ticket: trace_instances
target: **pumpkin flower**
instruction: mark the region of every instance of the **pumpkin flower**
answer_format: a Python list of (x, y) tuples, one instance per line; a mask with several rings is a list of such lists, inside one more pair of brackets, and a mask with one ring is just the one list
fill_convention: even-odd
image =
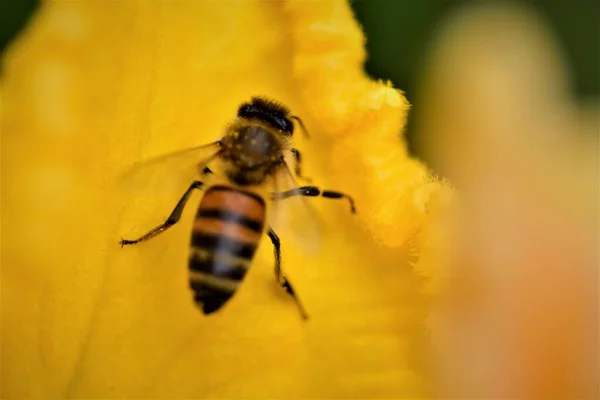
[[(375, 82), (364, 74), (364, 37), (345, 1), (293, 2), (88, 2), (46, 1), (2, 59), (2, 398), (116, 397), (139, 398), (261, 398), (423, 397), (430, 391), (424, 365), (426, 302), (421, 279), (410, 267), (418, 232), (428, 222), (430, 209), (451, 189), (431, 176), (423, 164), (409, 157), (401, 134), (409, 106), (402, 93), (385, 82)], [(293, 240), (282, 237), (284, 267), (312, 319), (302, 323), (290, 298), (274, 281), (271, 243), (263, 239), (252, 268), (235, 297), (218, 314), (204, 318), (193, 305), (187, 286), (186, 260), (194, 206), (188, 205), (178, 225), (143, 245), (123, 249), (117, 244), (124, 235), (142, 233), (162, 222), (183, 192), (157, 189), (146, 196), (130, 197), (115, 183), (135, 162), (216, 140), (242, 103), (257, 94), (278, 100), (302, 117), (312, 137), (295, 139), (304, 156), (304, 172), (320, 187), (347, 192), (355, 198), (358, 214), (353, 218), (342, 201), (309, 199), (323, 220), (322, 251), (317, 255), (304, 254)], [(167, 183), (176, 171), (166, 170), (148, 183)]]

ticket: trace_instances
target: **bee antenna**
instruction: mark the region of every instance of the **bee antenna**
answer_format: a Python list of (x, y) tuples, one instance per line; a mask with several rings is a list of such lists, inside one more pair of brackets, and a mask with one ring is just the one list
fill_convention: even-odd
[(290, 118), (297, 121), (300, 126), (302, 130), (304, 135), (308, 138), (310, 138), (310, 136), (307, 129), (306, 128), (300, 117), (296, 116), (291, 116)]

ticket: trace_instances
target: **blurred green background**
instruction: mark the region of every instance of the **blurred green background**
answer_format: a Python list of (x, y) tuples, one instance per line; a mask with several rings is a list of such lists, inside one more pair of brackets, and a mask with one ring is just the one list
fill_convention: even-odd
[[(454, 9), (468, 2), (467, 0), (353, 0), (352, 6), (366, 33), (369, 58), (366, 65), (367, 72), (373, 77), (391, 80), (395, 86), (403, 90), (414, 107), (419, 107), (415, 94), (427, 49), (440, 23)], [(597, 99), (600, 87), (600, 0), (520, 0), (535, 8), (545, 17), (564, 48), (573, 73), (575, 95), (582, 100)], [(2, 52), (28, 21), (39, 2), (35, 0), (1, 0), (0, 5), (0, 44)], [(413, 147), (411, 123), (410, 119), (406, 134), (412, 151), (418, 156), (418, 150)]]

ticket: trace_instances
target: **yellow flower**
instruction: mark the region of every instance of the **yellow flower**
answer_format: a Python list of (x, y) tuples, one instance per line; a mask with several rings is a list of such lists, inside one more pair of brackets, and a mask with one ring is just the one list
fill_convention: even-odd
[[(428, 392), (422, 361), (425, 309), (420, 280), (409, 267), (407, 250), (445, 186), (437, 182), (420, 163), (410, 158), (399, 134), (405, 124), (408, 105), (401, 93), (385, 83), (371, 81), (363, 72), (364, 37), (344, 1), (310, 2), (46, 2), (3, 59), (2, 106), (2, 397), (114, 397), (163, 398), (316, 397), (325, 398), (422, 397)], [(239, 105), (253, 95), (264, 95), (281, 101), (303, 118), (312, 135), (310, 141), (298, 140), (306, 161), (306, 173), (321, 187), (346, 191), (357, 199), (358, 216), (352, 219), (343, 203), (312, 198), (328, 226), (319, 257), (307, 257), (291, 242), (283, 242), (284, 266), (312, 318), (307, 324), (301, 321), (290, 299), (273, 281), (271, 244), (264, 239), (250, 274), (228, 307), (210, 318), (202, 316), (192, 304), (186, 281), (186, 260), (193, 206), (188, 206), (180, 224), (146, 244), (122, 251), (117, 242), (125, 232), (141, 232), (160, 223), (182, 193), (164, 191), (127, 205), (129, 199), (116, 189), (117, 177), (136, 161), (215, 140)]]

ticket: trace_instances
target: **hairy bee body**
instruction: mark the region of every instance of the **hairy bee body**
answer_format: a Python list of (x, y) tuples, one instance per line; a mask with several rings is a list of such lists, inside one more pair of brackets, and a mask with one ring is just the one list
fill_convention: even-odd
[(274, 103), (255, 100), (253, 103), (240, 107), (237, 118), (227, 127), (226, 132), (220, 142), (221, 149), (219, 155), (223, 163), (225, 175), (231, 184), (213, 186), (206, 190), (196, 215), (191, 238), (191, 250), (189, 260), (189, 284), (194, 296), (195, 302), (206, 315), (219, 309), (233, 296), (248, 270), (264, 230), (266, 218), (266, 201), (259, 195), (242, 188), (260, 185), (270, 176), (281, 162), (281, 158), (288, 141), (287, 135), (292, 126), (287, 117), (287, 111)]
[[(194, 190), (205, 190), (195, 218), (191, 236), (191, 245), (188, 264), (189, 284), (196, 305), (207, 315), (220, 309), (235, 293), (247, 273), (263, 233), (268, 235), (274, 247), (275, 265), (274, 269), (276, 280), (294, 300), (303, 318), (307, 316), (291, 284), (281, 269), (280, 239), (271, 226), (267, 226), (267, 211), (265, 198), (253, 191), (262, 186), (271, 178), (275, 191), (269, 194), (269, 200), (277, 201), (292, 198), (320, 196), (333, 199), (346, 198), (350, 202), (351, 212), (355, 212), (353, 200), (347, 195), (338, 191), (321, 190), (315, 186), (280, 188), (276, 180), (283, 182), (292, 176), (284, 157), (289, 153), (296, 161), (294, 171), (301, 178), (301, 156), (299, 151), (290, 145), (294, 129), (293, 119), (306, 131), (300, 118), (290, 114), (289, 110), (277, 102), (260, 97), (253, 97), (250, 102), (244, 103), (239, 107), (236, 118), (226, 127), (224, 136), (217, 142), (182, 151), (166, 157), (160, 157), (158, 161), (177, 160), (193, 155), (198, 157), (194, 165), (200, 168), (203, 176), (214, 172), (207, 166), (212, 162), (219, 162), (226, 183), (207, 187), (203, 181), (194, 180), (179, 201), (166, 221), (135, 240), (121, 239), (120, 246), (131, 245), (146, 241), (164, 232), (179, 221), (185, 206)], [(312, 226), (310, 217), (301, 220), (302, 226), (308, 227)], [(314, 239), (317, 234), (304, 235), (306, 239)], [(156, 165), (156, 160), (147, 165)]]

